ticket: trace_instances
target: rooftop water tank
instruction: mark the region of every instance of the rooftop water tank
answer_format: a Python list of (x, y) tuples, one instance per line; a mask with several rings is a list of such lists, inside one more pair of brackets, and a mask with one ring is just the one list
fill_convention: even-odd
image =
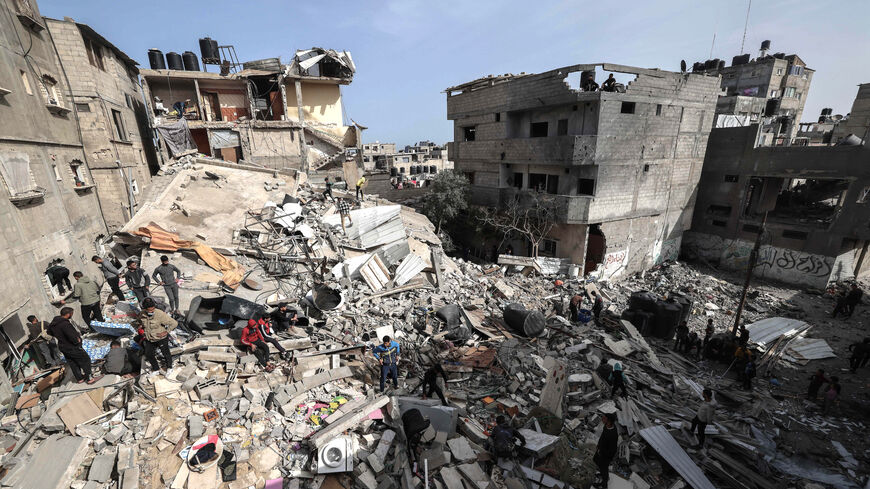
[(163, 52), (155, 48), (153, 48), (148, 50), (148, 56), (149, 64), (151, 69), (166, 69), (166, 66)]
[(190, 71), (200, 71), (199, 63), (196, 54), (190, 51), (185, 51), (182, 55), (183, 64), (185, 70)]
[(184, 70), (184, 66), (182, 56), (175, 52), (167, 52), (166, 55), (166, 62), (169, 70)]

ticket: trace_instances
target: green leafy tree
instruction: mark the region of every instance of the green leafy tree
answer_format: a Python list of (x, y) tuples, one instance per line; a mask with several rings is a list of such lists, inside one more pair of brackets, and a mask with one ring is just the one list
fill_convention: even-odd
[(451, 170), (440, 172), (433, 180), (430, 191), (423, 197), (422, 208), (424, 214), (436, 223), (436, 233), (440, 233), (443, 222), (454, 218), (458, 214), (468, 208), (468, 200), (470, 188), (467, 178), (461, 173)]

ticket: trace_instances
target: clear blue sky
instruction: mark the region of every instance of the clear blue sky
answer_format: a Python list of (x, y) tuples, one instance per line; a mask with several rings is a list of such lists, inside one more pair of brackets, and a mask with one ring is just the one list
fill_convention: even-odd
[[(208, 35), (223, 44), (233, 44), (242, 61), (279, 56), (287, 63), (295, 50), (315, 46), (351, 51), (358, 70), (353, 83), (343, 89), (346, 112), (353, 119), (369, 128), (364, 135), (366, 141), (396, 142), (401, 145), (427, 139), (444, 143), (452, 137), (451, 123), (446, 120), (445, 88), (489, 74), (537, 72), (577, 63), (604, 62), (678, 70), (681, 58), (690, 63), (709, 58), (713, 33), (717, 33), (712, 57), (730, 61), (741, 49), (747, 1), (665, 0), (574, 1), (482, 0), (297, 1), (159, 0), (136, 2), (125, 0), (38, 0), (43, 15), (56, 18), (70, 17), (88, 24), (146, 68), (148, 48), (181, 52), (189, 50), (199, 53), (197, 39)], [(824, 106), (844, 115), (850, 110), (859, 83), (870, 82), (870, 64), (865, 57), (870, 50), (870, 0), (843, 0), (835, 2), (782, 0), (754, 0), (744, 50), (756, 56), (761, 40), (772, 39), (774, 52), (797, 53), (815, 72), (803, 120), (814, 120)]]

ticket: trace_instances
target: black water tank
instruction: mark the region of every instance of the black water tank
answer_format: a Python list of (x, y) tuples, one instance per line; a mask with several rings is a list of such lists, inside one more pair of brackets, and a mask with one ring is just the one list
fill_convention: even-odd
[(771, 41), (769, 40), (763, 40), (761, 44), (761, 50), (769, 50), (771, 46)]
[(682, 314), (682, 308), (679, 303), (671, 301), (660, 301), (656, 304), (655, 323), (655, 327), (653, 335), (659, 338), (669, 340), (674, 337), (675, 331), (680, 322)]
[(516, 332), (528, 337), (537, 337), (543, 332), (546, 326), (546, 320), (542, 313), (538, 311), (528, 311), (522, 304), (512, 303), (507, 306), (504, 311), (504, 321)]
[(398, 173), (398, 171), (396, 167), (391, 167), (390, 170), (390, 176), (392, 177), (396, 177)]
[(726, 64), (725, 60), (718, 60), (717, 67), (718, 70), (723, 70), (721, 69), (725, 68)]
[(773, 56), (774, 58), (779, 59), (784, 59), (785, 57), (785, 53), (781, 53), (781, 52), (779, 53), (775, 53)]
[(401, 174), (404, 174), (405, 172), (405, 167), (400, 167), (399, 171), (400, 171)]
[(437, 166), (435, 165), (430, 165), (429, 169), (429, 173), (436, 174), (437, 172)]
[(182, 56), (175, 52), (167, 52), (166, 55), (166, 62), (169, 70), (184, 70), (184, 66)]
[(656, 321), (656, 317), (654, 313), (645, 311), (634, 311), (633, 319), (630, 321), (643, 336), (647, 336), (651, 335), (655, 328)]
[(656, 304), (658, 300), (658, 297), (648, 291), (638, 291), (631, 294), (629, 301), (629, 309), (637, 311), (640, 310), (655, 313), (656, 311)]
[(742, 54), (744, 55), (734, 56), (732, 59), (732, 66), (736, 66), (746, 64), (748, 63), (750, 59), (750, 55), (748, 54)]
[(217, 42), (208, 37), (199, 39), (200, 50), (202, 58), (207, 59), (219, 59), (219, 51), (217, 46)]
[(148, 56), (149, 64), (151, 69), (166, 69), (166, 66), (164, 57), (163, 52), (155, 48), (153, 48), (148, 50)]
[(190, 71), (200, 71), (199, 63), (196, 54), (190, 51), (185, 51), (182, 55), (183, 64), (185, 70)]
[(678, 292), (671, 292), (670, 297), (674, 301), (680, 304), (682, 308), (682, 313), (679, 321), (687, 321), (689, 316), (691, 312), (693, 301), (686, 296)]

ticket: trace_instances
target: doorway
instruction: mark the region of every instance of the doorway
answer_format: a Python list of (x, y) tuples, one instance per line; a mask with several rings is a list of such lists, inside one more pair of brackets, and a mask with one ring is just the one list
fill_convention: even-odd
[(588, 228), (588, 236), (586, 246), (586, 256), (584, 266), (584, 273), (587, 274), (595, 270), (598, 265), (603, 263), (606, 249), (606, 239), (600, 228), (600, 224), (591, 224)]

